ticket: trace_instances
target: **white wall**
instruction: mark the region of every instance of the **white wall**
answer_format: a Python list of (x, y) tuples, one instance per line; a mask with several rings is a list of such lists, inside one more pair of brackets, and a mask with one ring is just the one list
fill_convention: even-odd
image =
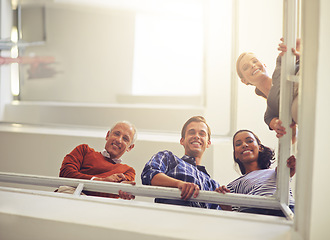
[[(145, 109), (129, 106), (118, 110), (118, 105), (111, 109), (99, 107), (99, 112), (95, 106), (85, 107), (77, 105), (76, 111), (72, 108), (60, 109), (55, 105), (43, 105), (38, 109), (28, 104), (23, 112), (20, 104), (7, 106), (7, 114), (3, 120), (11, 122), (24, 122), (36, 124), (67, 124), (71, 125), (75, 123), (91, 127), (93, 123), (99, 127), (107, 127), (117, 120), (126, 119), (134, 123), (142, 131), (148, 130), (155, 131), (158, 123), (160, 131), (169, 132), (179, 132), (185, 120), (191, 115), (204, 114), (210, 124), (213, 134), (228, 134), (229, 126), (235, 120), (230, 120), (229, 115), (231, 78), (238, 80), (235, 72), (231, 72), (231, 63), (235, 64), (236, 56), (232, 56), (231, 47), (234, 47), (231, 29), (232, 24), (231, 13), (231, 4), (225, 1), (210, 1), (207, 18), (210, 23), (206, 39), (207, 52), (206, 57), (206, 84), (207, 94), (205, 111), (200, 108), (185, 109), (178, 108), (171, 114), (168, 108), (165, 113), (160, 109), (156, 111), (147, 106), (148, 115)], [(90, 22), (92, 13), (88, 8), (79, 8), (80, 16), (74, 6), (67, 8), (52, 5), (46, 10), (47, 23), (50, 27), (45, 48), (41, 46), (34, 49), (60, 57), (62, 53), (45, 51), (50, 45), (68, 52), (67, 58), (62, 59), (67, 72), (72, 75), (69, 82), (60, 75), (54, 79), (25, 80), (22, 96), (30, 100), (40, 99), (43, 94), (46, 100), (69, 100), (75, 98), (82, 101), (90, 99), (85, 93), (86, 87), (85, 83), (89, 80), (90, 76), (80, 76), (79, 68), (73, 63), (76, 57), (75, 52), (86, 51), (86, 65), (82, 68), (88, 68), (91, 60), (99, 60), (95, 55), (101, 55), (93, 45), (84, 46), (80, 45), (91, 37), (77, 33), (69, 39), (64, 37), (71, 34), (70, 29), (75, 21), (92, 28), (99, 21), (120, 22), (119, 26), (110, 24), (109, 28), (126, 30), (120, 35), (110, 41), (118, 47), (123, 49), (128, 43), (124, 41), (118, 46), (118, 38), (132, 38), (133, 15), (126, 11), (110, 11), (110, 15), (104, 14), (109, 12), (100, 10), (100, 16)], [(237, 34), (239, 43), (238, 52), (249, 51), (255, 51), (269, 65), (272, 72), (277, 54), (276, 49), (281, 33), (282, 4), (275, 0), (270, 1), (254, 0), (250, 6), (246, 1), (238, 1), (239, 30)], [(277, 140), (274, 133), (269, 130), (263, 119), (266, 102), (261, 98), (255, 95), (252, 88), (238, 82), (238, 93), (237, 126), (234, 130), (245, 128), (252, 130), (258, 135), (265, 145), (277, 149)], [(221, 183), (226, 184), (238, 176), (233, 167), (231, 136), (214, 146), (212, 165), (210, 170)], [(96, 81), (101, 79), (101, 72), (109, 70), (105, 65), (100, 71), (90, 70), (93, 77), (93, 84), (89, 84), (88, 89), (93, 96), (111, 98), (115, 95), (114, 91), (129, 83), (121, 81), (112, 81), (113, 87), (109, 91)], [(54, 162), (59, 161), (68, 150), (63, 151), (61, 146), (56, 146), (61, 152), (60, 156), (54, 157)], [(56, 19), (55, 12), (63, 13), (62, 19)], [(73, 91), (74, 82), (84, 82)], [(131, 66), (128, 61), (115, 64)], [(71, 144), (70, 150), (81, 142)], [(156, 147), (150, 151), (154, 153), (160, 150)], [(93, 146), (93, 142), (80, 140)], [(110, 36), (103, 36), (105, 41), (109, 40)], [(108, 91), (109, 94), (103, 94), (99, 91)], [(220, 8), (222, 14), (215, 14)], [(86, 15), (87, 20), (79, 19)], [(57, 27), (55, 23), (60, 23), (61, 27)], [(100, 150), (99, 144), (94, 147)], [(96, 26), (92, 33), (98, 29)], [(167, 111), (170, 118), (166, 117)], [(145, 119), (151, 120), (150, 124)], [(125, 53), (126, 59), (130, 59)], [(161, 123), (165, 119), (165, 123)]]
[[(329, 235), (327, 227), (329, 213), (327, 205), (329, 201), (328, 180), (328, 176), (327, 172), (329, 168), (328, 147), (327, 140), (330, 135), (328, 124), (330, 120), (329, 111), (327, 111), (329, 104), (328, 91), (330, 88), (328, 78), (328, 64), (329, 48), (328, 44), (330, 39), (328, 24), (330, 20), (328, 14), (330, 7), (327, 0), (319, 0), (320, 6), (320, 38), (317, 37), (315, 44), (319, 43), (317, 71), (317, 79), (310, 81), (317, 81), (317, 96), (315, 134), (315, 140), (311, 146), (314, 146), (314, 154), (310, 161), (314, 161), (313, 167), (312, 178), (310, 182), (310, 188), (304, 189), (311, 198), (311, 205), (306, 207), (306, 211), (311, 211), (311, 224), (307, 226), (311, 229), (309, 236), (300, 236), (296, 239), (327, 239)], [(102, 135), (92, 138), (86, 138), (81, 136), (65, 138), (54, 134), (43, 135), (42, 133), (34, 134), (2, 131), (0, 136), (1, 170), (6, 171), (13, 171), (25, 173), (31, 173), (42, 174), (47, 172), (50, 176), (57, 176), (59, 167), (64, 155), (75, 146), (80, 143), (86, 142), (98, 149), (103, 148), (104, 142)], [(276, 140), (272, 134), (266, 129), (262, 119), (264, 102), (252, 100), (258, 98), (254, 96), (252, 90), (245, 93), (246, 86), (241, 84), (239, 91), (238, 128), (249, 128), (255, 131), (266, 144), (277, 146), (271, 141)], [(251, 30), (247, 34), (253, 34), (273, 31), (273, 29), (265, 30), (259, 25), (269, 17), (265, 17), (251, 21), (250, 25), (246, 24), (246, 29)], [(154, 142), (154, 145), (146, 141), (145, 149), (141, 147), (141, 152), (136, 150), (135, 154), (140, 155), (144, 160), (146, 155), (151, 155), (157, 150), (162, 150), (158, 143)], [(223, 161), (223, 155), (220, 147), (214, 151), (215, 166), (221, 167)], [(176, 151), (180, 152), (180, 146), (171, 141), (167, 144), (161, 143), (162, 146), (166, 146)], [(133, 154), (136, 149), (127, 154), (127, 162), (134, 164), (134, 158)], [(232, 163), (231, 150), (225, 157), (228, 162)], [(273, 50), (276, 51), (277, 41), (278, 37), (271, 37), (274, 41), (274, 46)], [(250, 12), (242, 8), (248, 17), (246, 21), (251, 20)], [(255, 3), (252, 8), (263, 12)], [(223, 176), (223, 174), (213, 173), (216, 178)], [(140, 162), (136, 166), (139, 170), (143, 164)], [(224, 146), (230, 146), (232, 141), (228, 141)], [(270, 61), (274, 60), (277, 53), (274, 53)], [(273, 12), (265, 11), (266, 16)], [(48, 161), (50, 153), (53, 160)], [(36, 162), (31, 166), (31, 159)], [(256, 43), (260, 44), (261, 37)], [(310, 45), (310, 51), (314, 46)], [(307, 173), (304, 177), (308, 179)], [(266, 49), (271, 49), (269, 45)], [(264, 37), (269, 36), (265, 33)], [(259, 127), (262, 127), (259, 132)], [(315, 26), (308, 26), (312, 28)], [(307, 126), (311, 128), (314, 126)]]
[[(327, 223), (329, 220), (330, 212), (327, 206), (330, 201), (330, 193), (328, 183), (328, 170), (330, 169), (329, 146), (328, 141), (330, 134), (329, 124), (330, 120), (330, 114), (329, 110), (330, 100), (329, 96), (330, 84), (328, 74), (329, 76), (329, 59), (330, 49), (329, 45), (330, 39), (330, 30), (329, 26), (330, 18), (329, 14), (330, 8), (330, 2), (326, 0), (319, 0), (319, 19), (320, 23), (319, 28), (318, 55), (316, 72), (317, 76), (316, 100), (315, 113), (315, 131), (314, 158), (313, 175), (311, 192), (312, 196), (311, 217), (311, 232), (310, 239), (330, 239), (330, 234)], [(314, 82), (314, 79), (307, 79)]]
[[(283, 5), (282, 1), (273, 0), (271, 1), (249, 0), (239, 0), (239, 11), (238, 14), (239, 18), (238, 47), (238, 52), (236, 58), (243, 52), (254, 52), (267, 67), (268, 73), (271, 76), (275, 67), (276, 59), (279, 53), (277, 49), (279, 41), (282, 36), (282, 27)], [(254, 93), (255, 87), (251, 86), (247, 86), (241, 82), (237, 76), (238, 86), (238, 98), (237, 121), (237, 129), (248, 129), (254, 131), (265, 145), (278, 150), (278, 143), (274, 131), (270, 131), (264, 122), (263, 118), (266, 107), (266, 100), (258, 96)]]
[[(202, 5), (196, 12), (205, 14), (205, 43), (204, 84), (201, 88), (202, 96), (197, 96), (199, 103), (193, 102), (185, 103), (185, 108), (196, 107), (203, 107), (208, 111), (199, 113), (206, 116), (212, 127), (213, 133), (220, 135), (228, 134), (231, 122), (229, 114), (230, 110), (231, 60), (231, 26), (232, 14), (230, 9), (232, 4), (227, 1), (208, 1), (209, 5), (202, 1), (197, 0), (193, 2), (183, 1), (164, 1), (165, 10), (154, 6), (148, 7), (148, 1), (144, 2), (147, 6), (140, 8), (136, 6), (134, 0), (119, 4), (113, 1), (107, 6), (102, 8), (102, 1), (98, 1), (99, 7), (74, 4), (47, 3), (46, 8), (46, 42), (44, 46), (30, 47), (25, 50), (26, 55), (54, 56), (56, 62), (49, 65), (58, 71), (52, 78), (28, 79), (28, 73), (21, 80), (21, 101), (47, 101), (112, 104), (117, 103), (121, 96), (131, 95), (134, 45), (135, 11), (140, 13), (163, 14), (185, 16), (189, 8), (193, 9)], [(24, 13), (32, 7), (27, 5), (23, 9), (23, 21), (26, 33), (33, 32), (35, 25), (30, 30), (28, 24), (31, 19)], [(130, 98), (133, 104), (138, 103), (138, 99)], [(26, 65), (23, 72), (27, 73), (30, 66)], [(155, 102), (151, 100), (148, 104), (153, 104), (159, 100), (156, 96)], [(115, 5), (124, 5), (122, 9)], [(166, 104), (175, 105), (170, 101)], [(126, 3), (132, 7), (125, 7)], [(173, 7), (169, 11), (167, 7)]]
[(204, 209), (191, 208), (162, 204), (153, 204), (134, 201), (129, 201), (114, 199), (95, 198), (83, 196), (77, 197), (67, 194), (50, 193), (46, 194), (37, 192), (31, 193), (21, 190), (4, 190), (0, 188), (0, 239), (23, 239), (33, 240), (46, 239), (91, 239), (97, 237), (97, 239), (136, 239), (140, 240), (155, 239), (209, 239), (235, 239), (258, 240), (289, 240), (291, 235), (290, 227), (285, 220), (278, 217), (252, 215)]
[[(46, 45), (26, 49), (25, 54), (35, 53), (54, 56), (57, 62), (51, 65), (60, 71), (54, 78), (26, 79), (22, 80), (21, 100), (31, 100), (69, 102), (116, 103), (118, 95), (130, 94), (134, 29), (134, 12), (129, 10), (113, 10), (107, 7), (101, 8), (72, 5), (50, 4), (49, 2), (46, 6), (46, 14), (47, 36)], [(231, 100), (230, 91), (232, 79), (239, 82), (234, 67), (237, 56), (233, 56), (233, 48), (235, 48), (235, 40), (239, 42), (237, 52), (250, 51), (256, 52), (269, 67), (270, 75), (273, 70), (277, 53), (276, 47), (282, 34), (281, 30), (282, 2), (274, 0), (270, 1), (254, 0), (252, 2), (238, 1), (238, 24), (239, 28), (233, 40), (232, 2), (223, 1), (211, 1), (204, 6), (206, 27), (205, 32), (205, 82), (206, 96), (204, 96), (205, 111), (198, 109), (193, 111), (206, 117), (212, 129), (213, 134), (224, 135), (230, 134), (229, 130), (246, 128), (254, 131), (265, 144), (277, 150), (277, 142), (274, 132), (270, 131), (262, 119), (266, 105), (265, 101), (253, 93), (253, 89), (238, 82), (237, 115), (237, 127), (235, 120), (230, 119), (230, 108)], [(32, 115), (23, 115), (15, 120), (21, 122), (28, 122), (33, 119), (32, 123), (43, 123), (41, 111)], [(65, 112), (56, 112), (53, 123), (72, 124), (72, 121), (64, 123)], [(117, 118), (124, 117), (140, 126), (140, 119), (135, 119), (135, 110)], [(148, 114), (145, 119), (151, 120), (147, 125), (153, 126), (157, 123), (165, 126), (171, 122), (160, 123), (163, 118), (151, 119)], [(102, 31), (99, 26), (107, 21), (107, 31)], [(13, 121), (12, 115), (5, 115), (3, 121)], [(177, 131), (182, 126), (177, 124), (170, 131)], [(81, 69), (89, 69), (88, 74), (82, 72)], [(78, 64), (78, 58), (82, 58), (83, 62)], [(82, 125), (83, 121), (79, 120), (77, 124)], [(99, 126), (100, 119), (94, 124)], [(166, 127), (159, 130), (170, 130)], [(8, 106), (8, 110), (14, 106)], [(81, 25), (86, 32), (82, 31)], [(143, 130), (147, 129), (142, 125)]]
[[(46, 41), (45, 45), (27, 48), (24, 53), (25, 56), (51, 56), (55, 58), (55, 62), (47, 65), (57, 71), (54, 76), (49, 77), (29, 79), (27, 72), (30, 68), (29, 64), (24, 66), (22, 77), (21, 96), (22, 100), (46, 101), (104, 103), (115, 103), (117, 94), (131, 94), (131, 81), (133, 58), (134, 34), (134, 24), (135, 16), (134, 12), (114, 10), (107, 8), (85, 7), (56, 4), (46, 4)], [(25, 32), (33, 32), (35, 25), (28, 22), (33, 19), (27, 14), (23, 14), (32, 6), (24, 6), (22, 10), (22, 19)]]
[[(8, 81), (8, 80), (10, 76), (10, 65), (6, 65), (8, 66), (1, 66), (0, 69), (0, 119), (4, 118), (3, 117), (5, 105), (6, 104), (11, 102), (13, 98), (11, 92), (11, 88), (10, 81)], [(0, 38), (3, 39), (9, 39), (11, 34), (12, 16), (10, 1), (1, 1), (1, 9), (0, 16), (8, 20), (4, 21), (0, 21), (1, 26), (0, 27)], [(3, 51), (5, 50), (1, 51), (1, 57), (10, 57), (10, 51)]]

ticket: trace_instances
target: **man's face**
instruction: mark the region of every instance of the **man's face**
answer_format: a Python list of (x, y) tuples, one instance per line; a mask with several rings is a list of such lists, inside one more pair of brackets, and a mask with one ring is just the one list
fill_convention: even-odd
[(127, 150), (127, 152), (131, 150), (134, 146), (134, 145), (135, 144), (131, 145), (134, 135), (134, 129), (129, 125), (125, 123), (119, 123), (114, 127), (112, 131), (108, 131), (106, 138), (106, 143), (105, 147), (106, 151), (110, 154), (111, 159), (119, 159)]
[(187, 155), (193, 157), (202, 157), (203, 154), (205, 150), (209, 147), (211, 143), (209, 138), (208, 137), (208, 131), (207, 126), (205, 123), (201, 122), (192, 122), (186, 127), (185, 137), (180, 139), (180, 144), (184, 146), (186, 156)]

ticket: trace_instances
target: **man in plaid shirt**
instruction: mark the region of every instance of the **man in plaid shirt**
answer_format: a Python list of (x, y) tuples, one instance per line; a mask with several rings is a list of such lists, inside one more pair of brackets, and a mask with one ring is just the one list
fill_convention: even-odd
[(187, 206), (219, 209), (219, 205), (190, 201), (191, 196), (195, 198), (198, 196), (200, 190), (209, 191), (214, 191), (219, 185), (215, 180), (211, 179), (204, 166), (201, 165), (202, 157), (205, 151), (211, 144), (210, 138), (211, 134), (210, 128), (202, 116), (196, 116), (189, 119), (184, 125), (182, 129), (180, 143), (185, 148), (185, 154), (181, 159), (169, 151), (161, 151), (154, 155), (146, 164), (141, 175), (143, 185), (149, 185), (171, 187), (179, 188), (181, 191), (181, 200), (155, 198), (154, 202)]

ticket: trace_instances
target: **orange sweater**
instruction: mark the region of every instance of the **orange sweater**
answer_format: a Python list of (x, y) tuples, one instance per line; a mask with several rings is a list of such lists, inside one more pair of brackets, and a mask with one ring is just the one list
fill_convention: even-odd
[[(72, 152), (66, 155), (62, 163), (59, 176), (62, 177), (84, 179), (90, 179), (95, 176), (103, 178), (111, 175), (117, 173), (123, 173), (128, 181), (135, 181), (135, 170), (131, 167), (125, 164), (116, 164), (111, 162), (100, 153), (91, 148), (86, 144), (81, 144), (75, 148)], [(107, 197), (118, 198), (118, 195), (103, 193), (90, 192), (84, 191), (85, 194), (89, 195)]]

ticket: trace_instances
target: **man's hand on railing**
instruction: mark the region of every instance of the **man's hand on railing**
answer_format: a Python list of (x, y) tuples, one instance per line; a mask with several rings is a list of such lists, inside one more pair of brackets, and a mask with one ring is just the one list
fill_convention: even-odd
[(181, 191), (181, 199), (186, 200), (187, 200), (193, 196), (195, 199), (198, 195), (200, 190), (198, 185), (193, 183), (187, 182), (183, 182), (183, 181), (178, 183), (178, 187)]
[(132, 194), (125, 192), (121, 190), (119, 190), (118, 194), (120, 198), (124, 199), (125, 200), (130, 200), (135, 199), (135, 196)]
[[(135, 199), (135, 195), (125, 192), (121, 190), (119, 190), (118, 194), (120, 198), (127, 200), (130, 200)], [(136, 185), (136, 182), (132, 181), (122, 181), (121, 183), (129, 184), (134, 185)]]
[(100, 181), (117, 182), (122, 182), (127, 180), (124, 174), (122, 173), (115, 173), (117, 174), (113, 174), (104, 178), (95, 177), (93, 180)]

